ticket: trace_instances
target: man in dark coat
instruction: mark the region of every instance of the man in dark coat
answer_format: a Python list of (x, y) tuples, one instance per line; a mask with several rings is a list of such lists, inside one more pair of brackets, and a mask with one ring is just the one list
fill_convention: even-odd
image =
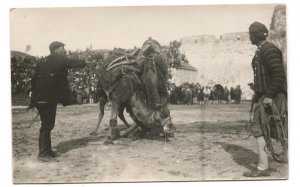
[(185, 92), (185, 96), (186, 100), (185, 103), (188, 105), (192, 105), (192, 99), (193, 101), (192, 93), (193, 95), (192, 91), (189, 86), (188, 86)]
[[(249, 28), (250, 40), (252, 44), (258, 46), (252, 61), (252, 65), (254, 76), (254, 85), (253, 87), (255, 94), (253, 98), (253, 110), (251, 114), (251, 119), (253, 134), (257, 141), (259, 157), (257, 168), (253, 171), (244, 173), (245, 176), (250, 177), (254, 177), (269, 176), (270, 174), (268, 159), (268, 155), (265, 149), (268, 147), (270, 140), (268, 136), (265, 135), (266, 124), (268, 124), (267, 120), (267, 108), (276, 106), (280, 114), (284, 114), (287, 112), (286, 101), (287, 92), (286, 85), (287, 85), (286, 78), (282, 56), (282, 52), (273, 44), (267, 41), (266, 38), (268, 35), (268, 30), (265, 25), (258, 22), (253, 22)], [(285, 115), (280, 116), (282, 121), (284, 121)]]
[(232, 86), (230, 89), (230, 97), (231, 103), (234, 103), (235, 101), (235, 90)]
[(80, 60), (69, 59), (64, 55), (66, 55), (66, 51), (63, 43), (55, 41), (51, 43), (49, 47), (51, 54), (45, 58), (45, 60), (37, 64), (34, 74), (32, 78), (32, 88), (31, 107), (36, 107), (40, 115), (41, 121), (41, 125), (39, 137), (39, 150), (38, 159), (42, 161), (47, 161), (54, 160), (52, 159), (58, 155), (54, 152), (51, 147), (51, 132), (54, 127), (56, 114), (57, 104), (60, 103), (64, 106), (71, 105), (70, 97), (70, 93), (68, 81), (67, 77), (69, 68), (81, 68), (85, 66), (87, 62)]
[(235, 98), (235, 104), (240, 104), (241, 99), (242, 91), (240, 87), (240, 85), (237, 85), (234, 91), (235, 93), (234, 92)]
[(227, 87), (228, 86), (225, 86), (224, 91), (224, 100), (226, 103), (227, 105), (229, 102), (229, 91)]

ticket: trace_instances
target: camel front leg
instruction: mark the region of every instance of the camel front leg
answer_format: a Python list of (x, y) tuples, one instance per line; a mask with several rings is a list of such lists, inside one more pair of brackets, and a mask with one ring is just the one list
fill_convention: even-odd
[(96, 127), (94, 131), (89, 134), (91, 135), (97, 135), (99, 127), (104, 115), (104, 111), (105, 105), (107, 101), (107, 97), (106, 96), (102, 96), (100, 97), (99, 108), (100, 110), (98, 118), (98, 122)]
[(124, 116), (124, 113), (125, 105), (121, 105), (123, 106), (120, 106), (118, 114), (119, 117), (123, 122), (126, 126), (128, 129), (130, 126), (126, 120)]
[(117, 118), (119, 109), (119, 105), (116, 101), (112, 101), (111, 118), (110, 117), (109, 128), (109, 132), (107, 138), (104, 143), (107, 144), (112, 144), (114, 139), (118, 138), (119, 136), (119, 132), (117, 128)]

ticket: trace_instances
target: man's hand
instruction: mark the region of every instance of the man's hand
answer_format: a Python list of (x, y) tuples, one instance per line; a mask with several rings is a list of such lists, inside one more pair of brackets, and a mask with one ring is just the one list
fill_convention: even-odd
[(263, 101), (263, 105), (266, 106), (264, 107), (271, 106), (273, 101), (271, 98), (265, 97)]

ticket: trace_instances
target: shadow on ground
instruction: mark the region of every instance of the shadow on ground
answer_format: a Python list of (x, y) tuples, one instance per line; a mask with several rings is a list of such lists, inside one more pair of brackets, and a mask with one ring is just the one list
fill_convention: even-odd
[(102, 136), (89, 136), (81, 138), (69, 140), (64, 142), (59, 143), (55, 148), (56, 148), (57, 153), (61, 154), (66, 153), (71, 150), (84, 147), (88, 145), (88, 143), (92, 142), (96, 142), (102, 140), (107, 137), (104, 135), (100, 135)]
[[(101, 133), (98, 135), (91, 135), (84, 137), (81, 138), (68, 140), (60, 143), (56, 146), (54, 148), (56, 149), (57, 153), (61, 154), (69, 152), (71, 150), (88, 146), (88, 144), (92, 142), (95, 142), (102, 141), (98, 143), (103, 145), (103, 141), (107, 138), (108, 130), (109, 129), (104, 129), (104, 131), (98, 133)], [(169, 141), (169, 139), (164, 136), (160, 136), (159, 134), (145, 134), (133, 133), (135, 134), (130, 134), (130, 136), (123, 138), (128, 138), (132, 140), (133, 141), (141, 139), (153, 140), (162, 141)], [(118, 128), (119, 131), (122, 130), (126, 129), (126, 127), (120, 126)], [(113, 141), (121, 140), (120, 139), (121, 137), (118, 138)]]
[(237, 121), (229, 121), (223, 122), (225, 121), (216, 122), (198, 121), (199, 122), (190, 123), (178, 126), (176, 126), (178, 132), (183, 133), (197, 132), (202, 133), (210, 133), (229, 134), (237, 134), (237, 133), (242, 131), (244, 127), (247, 122), (246, 120), (241, 120)]
[(229, 144), (224, 142), (214, 142), (214, 144), (219, 145), (221, 145), (223, 149), (227, 152), (232, 155), (233, 160), (239, 165), (244, 167), (250, 170), (254, 170), (256, 168), (253, 166), (257, 165), (258, 155), (259, 154), (257, 154), (251, 150), (241, 146), (233, 144)]

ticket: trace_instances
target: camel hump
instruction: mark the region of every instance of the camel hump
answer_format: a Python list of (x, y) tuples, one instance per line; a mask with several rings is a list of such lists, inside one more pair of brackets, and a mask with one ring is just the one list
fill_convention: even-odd
[(122, 65), (126, 65), (135, 64), (141, 49), (137, 49), (139, 48), (136, 49), (129, 53), (123, 53), (123, 55), (119, 57), (118, 57), (109, 63), (106, 67), (106, 71), (108, 71), (118, 66)]

